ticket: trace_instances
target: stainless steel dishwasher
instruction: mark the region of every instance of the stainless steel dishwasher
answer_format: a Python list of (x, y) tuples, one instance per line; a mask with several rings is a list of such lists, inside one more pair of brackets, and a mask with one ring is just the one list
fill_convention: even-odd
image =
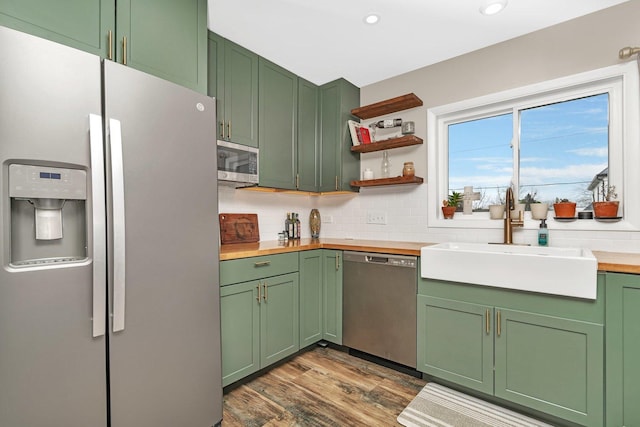
[(345, 251), (343, 255), (344, 264), (343, 275), (343, 344), (347, 347), (380, 357), (416, 369), (417, 309), (417, 257), (407, 256)]

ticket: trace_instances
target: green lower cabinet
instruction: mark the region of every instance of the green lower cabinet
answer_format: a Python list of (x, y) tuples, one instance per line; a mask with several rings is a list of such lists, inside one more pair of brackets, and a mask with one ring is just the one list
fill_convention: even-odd
[(223, 386), (230, 384), (253, 373), (260, 369), (260, 305), (257, 300), (258, 294), (258, 288), (262, 285), (258, 280), (220, 287), (221, 327)]
[(603, 392), (604, 370), (603, 347), (604, 325), (499, 308), (494, 308), (501, 324), (495, 328), (495, 396), (585, 426), (601, 426), (603, 419)]
[(342, 339), (342, 251), (319, 249), (299, 252), (300, 278), (300, 346), (305, 347), (323, 339), (330, 342), (341, 345)]
[(640, 426), (640, 275), (606, 273), (606, 323), (607, 327), (606, 344), (606, 426)]
[(340, 345), (342, 345), (342, 321), (343, 305), (342, 300), (343, 290), (342, 267), (342, 251), (330, 250), (323, 250), (322, 280), (323, 296), (323, 319), (322, 338), (327, 341)]
[(317, 249), (318, 250), (303, 251), (299, 253), (300, 295), (300, 347), (303, 348), (322, 340), (323, 314), (323, 300), (322, 271), (323, 249)]
[(224, 387), (257, 371), (299, 350), (299, 319), (298, 272), (281, 275), (221, 287), (222, 374)]
[[(600, 279), (598, 301), (567, 299), (446, 282), (423, 280), (419, 286), (423, 290), (432, 291), (432, 295), (418, 294), (418, 370), (435, 377), (542, 413), (583, 426), (601, 427), (604, 419), (604, 336), (602, 296), (603, 283)], [(640, 358), (640, 351), (636, 350), (632, 357)], [(640, 324), (640, 315), (636, 315), (636, 324)], [(640, 340), (640, 331), (634, 341)], [(640, 397), (636, 389), (635, 400)], [(447, 294), (457, 299), (445, 298)], [(565, 318), (572, 315), (576, 318)], [(617, 426), (622, 424), (608, 423)]]
[(299, 293), (298, 272), (284, 275), (263, 279), (263, 293), (260, 305), (261, 313), (260, 317), (261, 367), (265, 367), (299, 350)]
[(486, 331), (488, 311), (490, 321), (494, 309), (482, 305), (418, 295), (418, 322), (418, 370), (437, 377), (489, 394), (493, 394), (493, 333)]

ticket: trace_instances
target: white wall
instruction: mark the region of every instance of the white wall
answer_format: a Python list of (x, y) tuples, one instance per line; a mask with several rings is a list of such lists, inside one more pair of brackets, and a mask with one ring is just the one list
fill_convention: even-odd
[[(414, 91), (423, 100), (424, 106), (392, 115), (416, 122), (416, 135), (426, 140), (424, 145), (391, 150), (392, 175), (399, 175), (404, 161), (414, 161), (417, 176), (426, 177), (427, 160), (426, 113), (428, 108), (619, 63), (617, 52), (622, 46), (640, 46), (640, 0), (626, 3), (549, 28), (361, 88), (361, 106)], [(318, 207), (322, 217), (333, 216), (333, 223), (322, 222), (321, 237), (346, 237), (405, 241), (438, 242), (455, 240), (462, 241), (499, 242), (503, 239), (500, 224), (491, 230), (446, 229), (427, 229), (427, 209), (440, 207), (429, 207), (426, 202), (429, 184), (419, 185), (363, 188), (357, 196), (324, 196), (320, 197), (250, 192), (220, 187), (220, 212), (258, 212), (261, 240), (275, 240), (288, 211), (298, 211), (303, 222), (303, 237), (309, 237), (308, 221), (309, 209)], [(640, 250), (640, 232), (570, 231), (550, 228), (550, 244), (557, 246), (584, 246), (599, 250), (631, 252)], [(537, 224), (528, 224), (528, 229), (514, 231), (514, 241), (518, 243), (536, 243)], [(362, 154), (362, 168), (370, 166), (379, 177), (381, 152)], [(365, 224), (367, 211), (387, 212), (388, 225)], [(410, 41), (404, 45), (410, 49)]]

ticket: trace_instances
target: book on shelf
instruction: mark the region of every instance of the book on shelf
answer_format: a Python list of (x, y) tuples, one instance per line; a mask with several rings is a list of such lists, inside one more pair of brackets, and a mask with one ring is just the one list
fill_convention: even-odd
[(368, 144), (372, 142), (371, 135), (369, 129), (361, 124), (357, 122), (352, 120), (348, 120), (348, 124), (350, 132), (353, 146), (357, 146), (361, 144)]

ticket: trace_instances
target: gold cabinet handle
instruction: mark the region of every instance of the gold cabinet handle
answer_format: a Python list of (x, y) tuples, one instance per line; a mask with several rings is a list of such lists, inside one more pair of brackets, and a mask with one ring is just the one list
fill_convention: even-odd
[(501, 334), (501, 312), (499, 311), (497, 311), (496, 318), (497, 316), (496, 322), (496, 326), (497, 336), (499, 337)]
[(227, 124), (227, 137), (230, 141), (231, 139), (231, 120), (229, 120)]
[(337, 272), (340, 268), (340, 256), (338, 255), (336, 255), (336, 270)]
[(123, 65), (127, 65), (127, 40), (126, 36), (123, 36), (123, 42), (122, 40), (123, 50)]
[(254, 267), (262, 267), (270, 265), (270, 261), (259, 261), (254, 263)]
[(260, 304), (262, 296), (261, 295), (261, 289), (260, 282), (257, 287), (256, 285), (257, 291), (257, 298), (256, 298), (258, 303)]
[(113, 34), (111, 30), (109, 30), (108, 33), (108, 60), (113, 60)]
[(296, 183), (295, 185), (297, 191), (299, 188), (299, 174), (296, 174)]
[(266, 282), (263, 283), (264, 289), (264, 293), (263, 298), (266, 303), (268, 297), (267, 292), (268, 287), (266, 283)]
[(224, 123), (222, 120), (220, 123), (220, 138), (223, 139), (224, 139)]
[(486, 334), (489, 335), (490, 333), (490, 310), (488, 309), (486, 309), (485, 314), (485, 326)]
[(338, 187), (338, 176), (335, 176), (335, 189), (337, 192), (339, 188)]

